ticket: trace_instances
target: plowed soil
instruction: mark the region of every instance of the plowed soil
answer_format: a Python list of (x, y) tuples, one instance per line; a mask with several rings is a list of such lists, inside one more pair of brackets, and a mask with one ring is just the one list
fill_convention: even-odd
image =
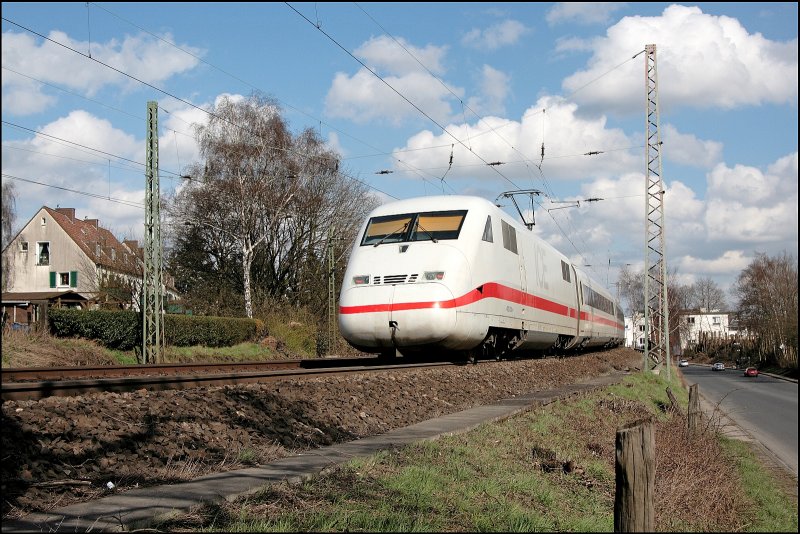
[(179, 482), (205, 474), (268, 462), (307, 449), (369, 436), (512, 396), (573, 383), (641, 364), (641, 355), (629, 348), (616, 349), (571, 357), (491, 362), (445, 368), (399, 370), (384, 374), (362, 374), (280, 382), (156, 392), (107, 393), (32, 401), (7, 401), (2, 404), (2, 486), (4, 519), (17, 518), (34, 511), (44, 511), (137, 487)]

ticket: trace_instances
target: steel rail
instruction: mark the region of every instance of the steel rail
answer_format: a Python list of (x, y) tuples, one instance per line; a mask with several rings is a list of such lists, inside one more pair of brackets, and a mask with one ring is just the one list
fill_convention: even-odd
[(357, 365), (367, 365), (377, 362), (377, 358), (358, 357), (360, 358), (328, 358), (275, 360), (255, 362), (245, 362), (162, 364), (93, 366), (10, 368), (0, 369), (0, 378), (3, 383), (37, 380), (58, 380), (68, 378), (93, 378), (119, 376), (138, 376), (210, 373), (233, 372), (305, 368), (339, 367)]
[(314, 369), (287, 369), (259, 372), (202, 374), (165, 376), (145, 376), (123, 377), (100, 379), (2, 383), (2, 400), (36, 400), (52, 396), (71, 396), (102, 392), (126, 392), (144, 389), (151, 391), (178, 389), (272, 381), (284, 379), (305, 379), (328, 375), (341, 375), (359, 372), (380, 372), (457, 365), (450, 362), (380, 365), (361, 365), (345, 367), (325, 367)]

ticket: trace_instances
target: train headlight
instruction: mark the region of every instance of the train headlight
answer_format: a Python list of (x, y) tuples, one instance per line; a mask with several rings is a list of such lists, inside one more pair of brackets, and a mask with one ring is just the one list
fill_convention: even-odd
[(354, 285), (365, 285), (370, 283), (370, 275), (362, 275), (358, 276), (353, 276), (353, 281)]
[(424, 273), (424, 280), (429, 281), (443, 280), (445, 273), (444, 271), (429, 271)]

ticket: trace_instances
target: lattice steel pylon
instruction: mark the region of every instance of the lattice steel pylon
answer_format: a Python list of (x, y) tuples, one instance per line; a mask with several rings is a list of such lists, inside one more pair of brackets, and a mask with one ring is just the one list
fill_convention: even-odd
[(650, 359), (659, 364), (663, 362), (666, 366), (668, 379), (670, 372), (669, 337), (669, 321), (667, 301), (667, 277), (665, 239), (664, 188), (663, 184), (661, 151), (662, 145), (659, 129), (658, 88), (656, 44), (649, 44), (645, 48), (646, 128), (645, 222), (645, 331), (647, 335), (644, 353), (643, 371), (648, 371)]
[(162, 245), (160, 227), (160, 192), (158, 168), (158, 105), (156, 101), (150, 101), (147, 105), (146, 194), (145, 205), (144, 266), (142, 292), (143, 334), (142, 357), (144, 363), (160, 363), (164, 344), (163, 315)]
[(326, 354), (332, 354), (336, 343), (337, 328), (336, 327), (337, 315), (335, 291), (335, 277), (334, 238), (334, 227), (330, 227), (328, 233), (327, 247), (328, 267), (328, 325)]

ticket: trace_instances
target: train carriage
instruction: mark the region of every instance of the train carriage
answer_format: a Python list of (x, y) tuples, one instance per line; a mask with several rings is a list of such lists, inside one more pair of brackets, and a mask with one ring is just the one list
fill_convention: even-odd
[(512, 351), (561, 349), (618, 344), (623, 338), (624, 320), (609, 293), (569, 262), (568, 258), (484, 198), (464, 196), (438, 196), (402, 200), (377, 207), (366, 220), (353, 247), (340, 294), (339, 326), (344, 339), (362, 351), (392, 354), (397, 350), (404, 354), (433, 349), (462, 352), (472, 357), (500, 357)]

